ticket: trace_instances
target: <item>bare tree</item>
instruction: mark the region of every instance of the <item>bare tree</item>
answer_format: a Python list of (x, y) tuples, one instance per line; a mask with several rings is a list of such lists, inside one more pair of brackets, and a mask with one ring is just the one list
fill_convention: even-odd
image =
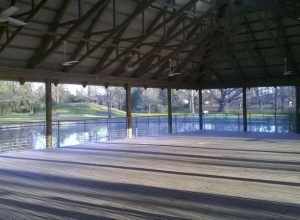
[(218, 112), (223, 112), (225, 109), (226, 104), (228, 104), (232, 103), (232, 102), (240, 99), (242, 91), (241, 89), (229, 88), (231, 89), (224, 89), (216, 90), (212, 90), (211, 95), (215, 102), (217, 102), (218, 106)]

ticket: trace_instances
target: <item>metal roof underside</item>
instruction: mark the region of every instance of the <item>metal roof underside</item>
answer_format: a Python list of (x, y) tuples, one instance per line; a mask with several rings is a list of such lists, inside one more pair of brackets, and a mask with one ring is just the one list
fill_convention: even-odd
[[(17, 0), (0, 0), (0, 12), (14, 4), (20, 10), (13, 17), (26, 22), (25, 26), (17, 27), (8, 23), (0, 23), (0, 78), (6, 80), (21, 80), (38, 81), (51, 80), (57, 83), (74, 83), (112, 85), (121, 86), (127, 84), (134, 86), (186, 88), (216, 88), (254, 86), (297, 85), (300, 81), (300, 1), (296, 0), (143, 0)], [(170, 76), (170, 61), (175, 63), (173, 71), (179, 75)], [(72, 62), (69, 66), (64, 64)]]

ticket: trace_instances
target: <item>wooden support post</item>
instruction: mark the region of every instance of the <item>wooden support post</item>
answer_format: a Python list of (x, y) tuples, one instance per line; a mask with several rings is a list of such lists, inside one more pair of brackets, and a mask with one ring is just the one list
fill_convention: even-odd
[(243, 107), (243, 126), (244, 132), (247, 132), (248, 128), (247, 113), (247, 88), (245, 87), (243, 87), (242, 96), (243, 94), (243, 101), (242, 99), (243, 103), (242, 105)]
[(167, 90), (168, 106), (168, 130), (169, 134), (172, 134), (172, 129), (173, 131), (172, 126), (172, 102), (171, 98), (172, 100), (171, 88), (168, 88)]
[(131, 87), (127, 85), (125, 86), (126, 94), (126, 107), (127, 123), (127, 136), (128, 138), (132, 138), (132, 108), (131, 91)]
[(296, 133), (300, 134), (300, 86), (296, 86)]
[(52, 94), (51, 81), (46, 81), (45, 86), (46, 91), (45, 93), (46, 97), (45, 101), (46, 99), (46, 148), (52, 148)]
[(201, 130), (202, 132), (203, 128), (203, 102), (202, 89), (199, 89), (199, 130)]

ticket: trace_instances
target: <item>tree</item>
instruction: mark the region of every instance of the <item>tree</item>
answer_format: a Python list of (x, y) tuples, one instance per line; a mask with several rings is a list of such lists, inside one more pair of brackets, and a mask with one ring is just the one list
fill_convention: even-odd
[(212, 98), (217, 102), (218, 106), (218, 112), (224, 112), (226, 105), (232, 103), (232, 102), (240, 99), (242, 92), (242, 90), (241, 89), (229, 88), (231, 89), (226, 89), (214, 90), (210, 93)]

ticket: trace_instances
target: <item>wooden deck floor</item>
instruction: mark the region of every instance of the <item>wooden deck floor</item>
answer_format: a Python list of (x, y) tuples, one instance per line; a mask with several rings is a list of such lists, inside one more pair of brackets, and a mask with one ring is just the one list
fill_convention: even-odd
[(175, 137), (145, 138), (118, 141), (113, 143), (83, 145), (48, 151), (27, 151), (6, 153), (0, 155), (0, 219), (32, 220), (39, 219), (78, 219), (82, 220), (97, 219), (126, 219), (130, 220), (141, 219), (173, 219), (177, 220), (190, 219), (253, 219), (257, 220), (266, 219), (300, 219), (300, 140), (291, 140), (220, 137)]

